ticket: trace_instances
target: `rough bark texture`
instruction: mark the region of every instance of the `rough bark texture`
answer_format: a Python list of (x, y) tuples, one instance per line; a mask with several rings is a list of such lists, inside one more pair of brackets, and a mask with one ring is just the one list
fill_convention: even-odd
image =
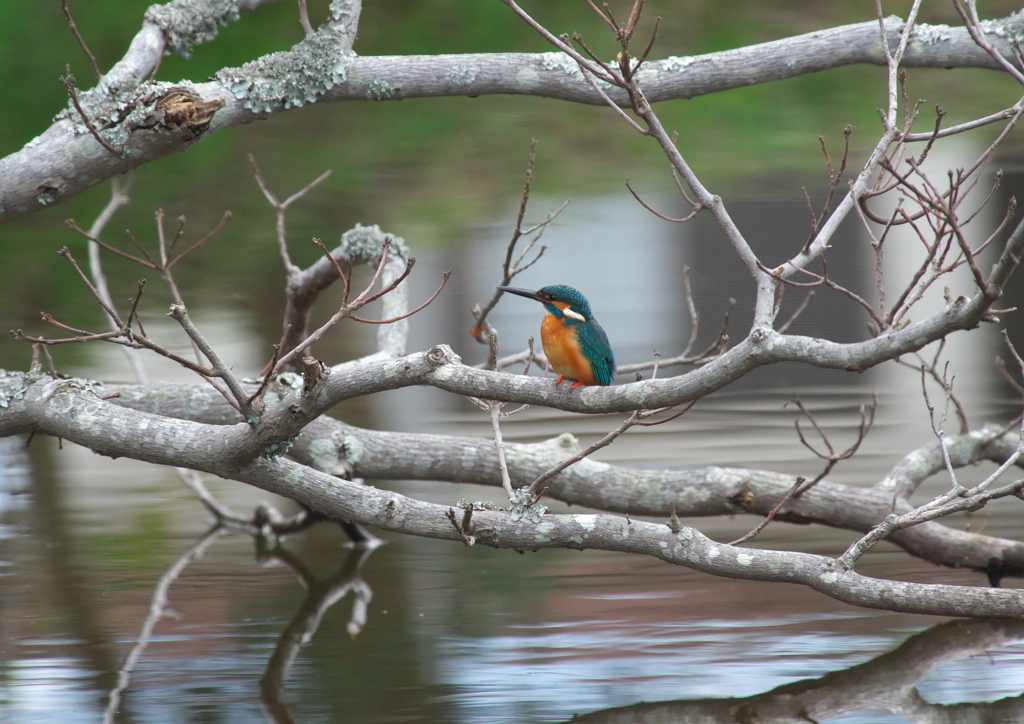
[[(278, 449), (244, 423), (214, 425), (125, 408), (140, 404), (139, 395), (102, 400), (110, 391), (94, 383), (19, 374), (0, 376), (0, 436), (41, 431), (86, 446), (99, 454), (191, 468), (246, 483), (283, 495), (335, 518), (424, 537), (462, 540), (446, 516), (447, 508), (337, 478), (343, 457), (353, 469), (393, 477), (416, 471), (408, 464), (383, 465), (368, 444), (390, 442), (363, 431), (351, 431), (333, 451), (316, 432), (295, 451), (299, 459), (308, 458), (312, 466), (275, 458), (269, 451)], [(1019, 616), (1024, 613), (1024, 593), (1013, 590), (924, 585), (873, 579), (839, 568), (834, 559), (799, 553), (742, 549), (713, 542), (694, 529), (677, 525), (648, 523), (611, 515), (543, 515), (531, 520), (528, 511), (474, 511), (465, 532), (481, 544), (526, 551), (550, 547), (586, 548), (639, 553), (713, 574), (746, 579), (801, 583), (845, 602), (872, 608), (943, 615)], [(651, 484), (665, 473), (633, 473), (644, 485), (608, 481), (609, 500), (596, 501), (579, 490), (594, 491), (603, 480), (593, 478), (609, 466), (589, 463), (556, 479), (558, 496), (569, 502), (600, 502), (610, 507), (659, 514), (667, 501), (684, 515), (731, 512), (721, 494), (734, 493), (744, 484), (737, 471), (708, 469), (703, 480), (691, 473), (662, 490)], [(790, 518), (817, 516), (823, 522), (858, 529), (885, 515), (885, 496), (823, 483), (802, 498)], [(925, 547), (938, 537), (952, 557), (973, 549), (978, 558), (966, 564), (984, 568), (990, 555), (1007, 567), (1020, 567), (1020, 544), (969, 534), (943, 538), (950, 533), (936, 524), (905, 531), (903, 545)], [(493, 462), (473, 473), (461, 467), (476, 441), (437, 440), (444, 450), (433, 449), (430, 478), (494, 478)], [(413, 355), (389, 364), (389, 376), (419, 380), (445, 361), (440, 355)], [(219, 406), (192, 400), (171, 409), (165, 391), (145, 391), (165, 413), (192, 414)], [(563, 440), (531, 451), (538, 467), (560, 455)], [(277, 410), (293, 411), (302, 395), (294, 390), (267, 404)], [(402, 436), (408, 453), (423, 452), (424, 437)], [(515, 466), (527, 457), (513, 447), (510, 458)], [(478, 449), (482, 461), (494, 456)], [(696, 484), (714, 482), (711, 489)], [(223, 419), (220, 410), (210, 416)]]
[[(266, 1), (196, 3), (191, 0), (178, 0), (153, 7), (122, 60), (92, 89), (78, 92), (84, 109), (118, 153), (113, 155), (91, 135), (77, 112), (70, 106), (50, 127), (19, 151), (0, 160), (0, 225), (64, 201), (112, 177), (195, 145), (208, 135), (315, 103), (354, 100), (386, 101), (406, 98), (503, 94), (529, 95), (590, 104), (605, 102), (584, 79), (576, 63), (561, 53), (362, 57), (353, 52), (359, 2), (334, 0), (328, 22), (292, 49), (255, 59), (239, 68), (223, 69), (212, 82), (150, 83), (147, 78), (157, 64), (168, 31), (169, 50), (188, 56), (195, 44), (214, 40), (218, 26), (236, 20), (240, 11), (253, 10)], [(723, 52), (650, 61), (640, 73), (644, 91), (650, 102), (687, 98), (853, 64), (886, 65), (877, 22), (870, 21)], [(903, 61), (904, 66), (944, 68), (973, 67), (1000, 69), (991, 56), (976, 46), (964, 28), (917, 25)], [(1020, 13), (989, 24), (988, 33), (1000, 51), (1013, 63), (1012, 40), (1022, 34)], [(884, 21), (890, 47), (898, 44), (903, 21), (893, 16)], [(608, 92), (618, 103), (627, 104), (625, 93), (609, 86)]]

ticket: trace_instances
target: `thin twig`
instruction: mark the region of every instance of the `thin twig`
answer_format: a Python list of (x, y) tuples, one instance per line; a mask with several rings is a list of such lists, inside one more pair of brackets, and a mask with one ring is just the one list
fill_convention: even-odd
[[(165, 270), (169, 270), (181, 260), (188, 255), (205, 244), (210, 239), (220, 231), (223, 227), (232, 217), (231, 211), (225, 211), (220, 221), (215, 228), (199, 241), (181, 253), (165, 265)], [(173, 242), (171, 247), (173, 250)]]
[(591, 445), (554, 466), (534, 480), (526, 491), (532, 495), (536, 495), (544, 483), (567, 468), (589, 456), (594, 452), (609, 445), (633, 426), (640, 425), (648, 426), (663, 423), (676, 418), (683, 414), (696, 404), (695, 400), (686, 404), (682, 410), (678, 411), (668, 418), (652, 422), (642, 422), (647, 418), (664, 412), (670, 408), (659, 408), (655, 410), (636, 410), (615, 429)]
[(48, 349), (45, 345), (41, 345), (40, 350), (42, 355), (46, 361), (49, 369), (53, 377), (58, 378), (63, 378), (64, 376), (57, 372), (54, 361)]
[[(500, 428), (499, 417), (499, 413), (502, 403), (491, 401), (488, 404), (488, 411), (494, 437), (494, 441), (502, 483), (504, 489), (510, 500), (514, 497), (515, 493), (512, 486), (507, 464), (505, 453), (505, 448)], [(533, 492), (532, 486), (529, 492)]]
[(107, 313), (118, 329), (124, 328), (124, 325), (116, 311), (106, 300), (96, 287), (92, 283), (76, 262), (68, 247), (64, 246), (60, 251), (60, 255), (68, 260), (84, 282), (90, 291)]
[(787, 502), (793, 499), (805, 481), (802, 476), (797, 476), (793, 485), (778, 503), (761, 522), (759, 525), (742, 537), (728, 544), (734, 546), (740, 545), (752, 539), (758, 535), (771, 523), (782, 508)]
[[(538, 143), (536, 139), (531, 139), (531, 144), (523, 189), (514, 229), (506, 249), (505, 257), (502, 264), (502, 275), (500, 283), (496, 286), (508, 286), (515, 277), (538, 262), (546, 250), (547, 246), (542, 246), (532, 260), (526, 261), (527, 257), (554, 220), (570, 204), (568, 199), (557, 209), (549, 213), (546, 218), (525, 229), (524, 224), (532, 188), (533, 175)], [(473, 307), (474, 325), (471, 329), (471, 336), (481, 343), (487, 343), (488, 338), (496, 336), (498, 331), (486, 320), (504, 293), (496, 288), (490, 299), (481, 307), (477, 306)], [(517, 257), (515, 252), (518, 242), (525, 236), (533, 235)]]
[(74, 219), (67, 219), (65, 223), (71, 229), (79, 233), (91, 242), (106, 250), (136, 263), (147, 268), (159, 270), (161, 266), (150, 258), (144, 259), (130, 254), (108, 244), (81, 228)]
[(684, 265), (683, 269), (684, 287), (691, 326), (689, 338), (681, 354), (685, 356), (690, 353), (696, 341), (699, 330), (700, 317), (695, 303), (691, 281), (691, 275), (689, 266)]
[(806, 309), (816, 293), (812, 288), (804, 298), (797, 308), (787, 320), (783, 324), (779, 326), (777, 331), (783, 335)]
[(338, 261), (319, 238), (314, 238), (312, 242), (321, 249), (343, 283), (344, 289), (343, 299), (348, 299), (350, 292), (350, 279)]
[(111, 145), (99, 132), (81, 105), (77, 95), (74, 76), (70, 70), (70, 65), (66, 63), (66, 73), (68, 74), (60, 79), (67, 90), (72, 103), (89, 131), (101, 146), (113, 155), (117, 156), (121, 156), (124, 147)]
[(639, 422), (641, 411), (637, 410), (633, 413), (616, 428), (591, 445), (549, 469), (534, 480), (528, 488), (528, 492), (534, 496), (544, 483), (562, 471), (587, 457), (594, 452), (610, 444), (629, 429)]
[(627, 188), (638, 202), (647, 210), (659, 218), (672, 223), (683, 223), (691, 220), (695, 218), (703, 208), (698, 204), (694, 206), (692, 212), (684, 218), (673, 218), (660, 213), (646, 203), (632, 187), (627, 177), (625, 184)]
[(1017, 115), (1020, 111), (1020, 103), (1014, 106), (984, 117), (936, 131), (919, 133), (911, 133), (902, 135), (901, 140), (908, 143), (913, 142), (932, 141), (936, 139), (947, 137), (985, 126), (994, 123), (1010, 119)]
[(307, 0), (298, 0), (300, 23), (306, 35), (312, 35), (314, 31), (309, 19), (307, 4)]
[[(446, 514), (446, 516), (460, 536), (466, 548), (471, 547), (475, 544), (475, 538), (468, 534), (467, 530), (457, 521), (453, 508), (449, 508)], [(467, 512), (471, 512), (472, 508), (467, 508)]]
[(162, 61), (167, 54), (167, 50), (171, 39), (171, 24), (169, 23), (167, 28), (163, 30), (163, 41), (162, 46), (153, 69), (148, 78), (149, 83), (154, 83), (157, 75), (162, 64)]
[(72, 17), (68, 4), (68, 0), (61, 0), (61, 4), (67, 23), (83, 51), (88, 58), (94, 71), (97, 81), (102, 80), (102, 74), (100, 71), (95, 57), (90, 50), (78, 30), (77, 26)]
[(330, 176), (332, 172), (328, 170), (306, 186), (288, 198), (283, 202), (279, 201), (269, 188), (255, 159), (254, 155), (250, 153), (247, 157), (253, 169), (256, 180), (268, 201), (275, 210), (276, 214), (276, 225), (279, 249), (286, 270), (290, 275), (300, 272), (299, 268), (291, 262), (287, 246), (285, 219), (285, 213), (288, 207)]
[(248, 398), (234, 374), (223, 361), (198, 329), (191, 321), (184, 305), (177, 303), (172, 305), (168, 315), (179, 323), (189, 337), (211, 364), (216, 372), (218, 377), (223, 380), (230, 390), (236, 404), (236, 408), (250, 424), (255, 424), (256, 419), (249, 402)]
[(860, 412), (861, 419), (856, 440), (847, 448), (841, 452), (837, 453), (827, 434), (812, 413), (798, 397), (792, 400), (811, 423), (827, 448), (827, 453), (819, 452), (805, 437), (798, 417), (794, 422), (798, 437), (803, 445), (815, 455), (826, 462), (823, 470), (814, 478), (804, 484), (794, 493), (794, 497), (799, 497), (822, 481), (840, 462), (851, 458), (856, 454), (870, 432), (874, 422), (878, 401), (877, 394), (873, 394), (871, 406), (860, 405)]
[(445, 287), (452, 273), (451, 269), (443, 273), (443, 279), (437, 290), (423, 303), (414, 309), (402, 315), (383, 320), (370, 320), (350, 314), (346, 316), (351, 319), (358, 322), (377, 325), (391, 324), (398, 321), (405, 319), (414, 315), (421, 311), (431, 304), (439, 295)]
[(986, 39), (983, 25), (978, 16), (976, 3), (972, 0), (965, 4), (963, 0), (954, 0), (954, 6), (964, 21), (965, 26), (975, 43), (984, 50), (1012, 76), (1020, 83), (1024, 85), (1024, 73), (1004, 58)]
[(247, 403), (252, 404), (257, 400), (261, 399), (267, 388), (270, 382), (273, 378), (270, 374), (270, 370), (274, 369), (278, 360), (281, 349), (281, 344), (276, 344), (272, 346), (274, 351), (269, 363), (265, 369), (261, 383), (256, 392), (248, 398)]

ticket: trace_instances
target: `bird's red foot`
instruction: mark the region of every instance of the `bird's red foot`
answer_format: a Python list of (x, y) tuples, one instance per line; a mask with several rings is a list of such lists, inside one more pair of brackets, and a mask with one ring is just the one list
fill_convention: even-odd
[[(555, 379), (555, 384), (558, 385), (562, 384), (562, 381), (572, 379), (563, 375), (556, 380)], [(581, 382), (575, 382), (573, 379), (572, 386), (568, 389), (574, 389), (585, 383)]]

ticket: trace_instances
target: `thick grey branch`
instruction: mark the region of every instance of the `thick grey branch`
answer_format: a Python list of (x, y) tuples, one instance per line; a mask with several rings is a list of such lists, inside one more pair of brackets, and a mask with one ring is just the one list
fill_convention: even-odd
[[(668, 516), (673, 508), (682, 517), (730, 516), (740, 514), (766, 516), (794, 484), (794, 477), (768, 471), (707, 466), (690, 470), (642, 470), (619, 467), (587, 459), (579, 462), (547, 482), (546, 497), (599, 510), (645, 516)], [(323, 472), (374, 479), (433, 480), (501, 486), (501, 476), (490, 440), (365, 430), (323, 417), (308, 427), (289, 452), (294, 458)], [(1024, 543), (948, 528), (938, 523), (927, 523), (893, 533), (888, 540), (915, 556), (938, 565), (970, 568), (994, 577), (1024, 575)], [(786, 505), (777, 519), (797, 523), (811, 523), (867, 533), (894, 511), (892, 490), (880, 485), (870, 490), (823, 481)], [(576, 440), (568, 434), (537, 444), (505, 443), (513, 488), (526, 485), (538, 475), (580, 450)], [(1000, 463), (1015, 451), (1017, 437), (992, 426), (950, 440), (958, 452), (954, 462), (959, 468), (987, 460)], [(940, 455), (927, 447), (907, 458), (924, 456), (931, 463), (920, 467), (914, 477), (926, 478), (945, 469)], [(913, 509), (907, 501), (899, 501), (895, 509), (900, 514)]]
[[(221, 427), (165, 418), (116, 406), (75, 381), (41, 380), (28, 386), (19, 397), (7, 396), (0, 435), (36, 430), (62, 437), (109, 456), (125, 456), (158, 464), (183, 465), (284, 495), (325, 515), (400, 533), (459, 542), (463, 536), (449, 524), (447, 507), (415, 500), (405, 496), (343, 480), (303, 465), (267, 456), (245, 458), (224, 455), (224, 443), (232, 443), (240, 426)], [(475, 511), (470, 532), (478, 544), (521, 550), (568, 548), (619, 551), (649, 556), (714, 575), (762, 581), (800, 583), (842, 601), (863, 607), (937, 615), (976, 615), (1013, 618), (1024, 617), (1024, 597), (1016, 590), (921, 584), (875, 579), (835, 568), (835, 560), (803, 553), (741, 549), (713, 542), (695, 529), (643, 522), (610, 515), (544, 515), (536, 525), (513, 519), (509, 511)]]
[[(0, 223), (5, 223), (66, 200), (109, 178), (190, 147), (203, 137), (314, 102), (501, 94), (532, 95), (590, 104), (605, 102), (583, 78), (575, 62), (560, 53), (360, 57), (351, 51), (359, 3), (334, 1), (331, 20), (289, 51), (268, 55), (240, 68), (222, 70), (213, 82), (147, 83), (144, 78), (157, 64), (165, 36), (161, 26), (148, 19), (123, 58), (94, 89), (79, 94), (87, 113), (98, 122), (110, 143), (125, 150), (114, 158), (95, 140), (75, 113), (64, 112), (54, 124), (19, 151), (0, 160)], [(869, 21), (719, 53), (647, 62), (639, 78), (650, 102), (691, 97), (853, 64), (885, 65), (876, 22)], [(1002, 68), (994, 59), (975, 45), (964, 28), (919, 25), (903, 59), (903, 66)], [(186, 52), (192, 43), (211, 40), (216, 26), (259, 4), (261, 0), (207, 3), (178, 0), (163, 7), (175, 9), (172, 40)], [(991, 24), (990, 37), (1004, 57), (1014, 63), (1011, 40), (1019, 34), (1020, 13)], [(890, 46), (897, 45), (902, 21), (893, 17), (885, 20)], [(628, 104), (623, 92), (610, 86), (605, 90), (617, 103)], [(180, 91), (187, 92), (186, 101), (170, 105), (167, 99)], [(156, 5), (150, 16), (163, 24), (166, 13)]]
[[(611, 512), (667, 517), (673, 506), (679, 515), (686, 517), (728, 516), (742, 514), (765, 516), (794, 484), (791, 476), (765, 471), (710, 466), (686, 471), (633, 470), (584, 459), (548, 482), (547, 496), (568, 503)], [(308, 425), (287, 451), (293, 458), (320, 471), (349, 478), (433, 480), (501, 486), (501, 475), (491, 440), (365, 430), (323, 416)], [(941, 453), (928, 446), (910, 455), (887, 478), (870, 490), (824, 481), (787, 505), (777, 518), (788, 522), (818, 524), (866, 533), (893, 511), (894, 481), (912, 478), (918, 483), (944, 469)], [(913, 555), (938, 565), (971, 568), (995, 577), (1024, 575), (1024, 543), (952, 529), (937, 523), (927, 523), (891, 534), (889, 540)], [(205, 386), (154, 386), (106, 385), (96, 390), (103, 396), (117, 392), (111, 403), (163, 416), (220, 426), (236, 424), (238, 414), (214, 391)], [(567, 434), (546, 442), (528, 445), (505, 443), (512, 484), (521, 488), (546, 470), (578, 451), (576, 440)], [(990, 427), (949, 439), (955, 465), (967, 467), (985, 459), (1000, 463), (1015, 450), (1017, 436)], [(12, 410), (0, 410), (0, 435), (28, 431), (34, 423), (16, 418)], [(267, 398), (271, 407), (292, 393), (289, 389), (276, 383)], [(225, 446), (238, 446), (242, 435), (221, 438)], [(348, 372), (362, 377), (369, 368), (352, 365)], [(911, 510), (909, 502), (898, 500), (897, 514)]]

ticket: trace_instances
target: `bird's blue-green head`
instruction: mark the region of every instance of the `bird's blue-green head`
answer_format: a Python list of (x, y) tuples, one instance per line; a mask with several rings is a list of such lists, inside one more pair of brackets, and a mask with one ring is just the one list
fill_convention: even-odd
[(583, 322), (591, 321), (593, 317), (589, 303), (585, 296), (576, 289), (565, 285), (548, 285), (535, 292), (530, 290), (511, 287), (497, 287), (501, 290), (541, 302), (548, 312), (558, 317)]

